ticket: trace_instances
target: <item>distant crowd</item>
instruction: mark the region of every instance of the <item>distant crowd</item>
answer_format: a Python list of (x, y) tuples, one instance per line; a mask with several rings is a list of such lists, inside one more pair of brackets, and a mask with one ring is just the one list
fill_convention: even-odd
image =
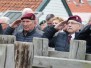
[(15, 21), (10, 24), (8, 23), (10, 23), (10, 19), (7, 17), (0, 17), (0, 34), (3, 35), (1, 34), (6, 35), (14, 35), (16, 36), (16, 40), (19, 41), (28, 42), (32, 42), (33, 38), (33, 37), (46, 38), (49, 40), (49, 47), (51, 47), (58, 51), (64, 51), (68, 52), (69, 50), (70, 44), (70, 40), (74, 40), (72, 39), (79, 40), (85, 40), (87, 42), (86, 45), (86, 51), (87, 53), (91, 53), (91, 20), (90, 18), (89, 22), (85, 25), (82, 24), (82, 18), (81, 20), (80, 16), (77, 15), (71, 16), (66, 20), (61, 17), (58, 17), (53, 14), (48, 14), (45, 19), (46, 20), (44, 20), (39, 23), (38, 24), (38, 20), (35, 15), (33, 10), (29, 8), (24, 8), (26, 9), (23, 9), (21, 18), (20, 19)]

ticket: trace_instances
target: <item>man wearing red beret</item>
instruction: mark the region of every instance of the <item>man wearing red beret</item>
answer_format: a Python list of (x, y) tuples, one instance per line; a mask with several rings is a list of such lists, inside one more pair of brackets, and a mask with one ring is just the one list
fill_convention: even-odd
[(15, 28), (21, 24), (23, 26), (23, 30), (18, 32), (15, 34), (17, 42), (18, 41), (23, 41), (28, 42), (32, 42), (33, 37), (41, 37), (42, 35), (38, 33), (41, 33), (37, 31), (36, 28), (36, 18), (34, 14), (32, 13), (27, 13), (21, 17), (21, 20), (18, 20), (12, 23), (8, 29), (7, 27), (7, 31), (6, 29), (5, 34), (9, 35), (13, 35), (12, 34)]
[[(47, 29), (49, 30), (44, 33), (44, 37), (49, 39), (50, 41), (49, 40), (49, 45), (50, 47), (54, 47), (56, 49), (54, 50), (63, 51), (69, 51), (69, 46), (70, 42), (69, 44), (70, 40), (74, 39), (77, 34), (77, 31), (78, 33), (81, 28), (82, 23), (81, 25), (81, 23), (82, 21), (80, 17), (76, 15), (77, 16), (73, 16), (69, 17), (67, 21), (62, 23), (63, 24), (59, 24), (54, 27), (53, 27), (49, 29)], [(61, 29), (61, 30), (65, 27), (65, 23), (66, 25), (67, 23), (66, 28), (64, 32), (59, 32), (55, 37), (54, 35), (57, 31)]]

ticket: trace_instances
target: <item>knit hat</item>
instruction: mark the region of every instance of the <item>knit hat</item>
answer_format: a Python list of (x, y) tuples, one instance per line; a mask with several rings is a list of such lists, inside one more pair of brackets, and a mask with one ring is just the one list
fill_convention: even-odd
[(39, 25), (41, 25), (47, 22), (44, 20), (42, 20)]
[(82, 23), (82, 22), (81, 18), (77, 15), (76, 15), (69, 17), (67, 21), (72, 20), (74, 20), (80, 23)]
[(32, 13), (26, 13), (28, 14), (24, 14), (21, 18), (21, 20), (26, 19), (35, 20), (36, 18), (34, 14)]

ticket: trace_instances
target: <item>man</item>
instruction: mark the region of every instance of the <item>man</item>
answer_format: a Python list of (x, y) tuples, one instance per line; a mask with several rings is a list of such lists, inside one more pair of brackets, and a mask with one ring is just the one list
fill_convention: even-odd
[(85, 40), (86, 42), (86, 53), (90, 53), (91, 55), (91, 24), (89, 24), (86, 26), (81, 30), (76, 38), (78, 40)]
[[(24, 8), (22, 11), (22, 15), (24, 15), (28, 13), (32, 13), (35, 14), (35, 12), (30, 8)], [(43, 34), (43, 30), (42, 32), (39, 28), (38, 18), (36, 18), (36, 22), (37, 26), (36, 24), (36, 30), (40, 32), (40, 34)]]
[[(24, 8), (22, 11), (22, 16), (28, 13), (34, 13), (34, 11), (30, 8)], [(11, 34), (16, 34), (17, 32), (22, 30), (23, 26), (22, 28), (22, 25), (20, 25), (16, 28), (15, 28), (14, 32)]]
[(46, 17), (46, 21), (48, 26), (51, 26), (52, 24), (52, 18), (56, 17), (53, 15), (55, 14), (48, 14)]
[(44, 20), (42, 20), (39, 25), (40, 26), (40, 30), (42, 30), (43, 31), (47, 25), (46, 21)]
[(52, 25), (53, 27), (52, 20), (55, 16), (53, 15), (55, 14), (48, 14), (46, 17), (46, 19), (47, 25), (43, 31), (46, 32), (48, 28), (49, 29)]
[(4, 33), (4, 32), (9, 25), (10, 19), (7, 17), (0, 17), (0, 23), (2, 27), (2, 33)]
[(43, 35), (39, 34), (41, 32), (36, 31), (36, 27), (35, 29), (36, 25), (36, 20), (35, 22), (36, 18), (35, 15), (32, 13), (27, 13), (21, 17), (21, 20), (18, 20), (11, 24), (11, 26), (7, 28), (6, 32), (4, 33), (9, 35), (10, 34), (11, 34), (14, 29), (15, 29), (18, 25), (19, 27), (20, 21), (23, 27), (23, 30), (19, 32), (16, 32), (18, 33), (14, 36), (16, 36), (16, 40), (19, 41), (32, 42), (34, 36), (35, 37), (40, 37)]
[(80, 17), (76, 15), (74, 16), (73, 16), (69, 18), (68, 17), (67, 23), (68, 21), (68, 26), (66, 31), (70, 34), (69, 35), (73, 36), (72, 37), (73, 40), (74, 38), (78, 35), (74, 33), (77, 33), (81, 30), (82, 26), (82, 21)]
[[(72, 16), (68, 18), (67, 22), (60, 23), (53, 28), (53, 27), (49, 29), (44, 33), (43, 37), (48, 38), (50, 41), (49, 41), (49, 45), (50, 47), (54, 47), (55, 48), (55, 50), (58, 50), (58, 51), (69, 51), (69, 45), (70, 43), (69, 42), (70, 42), (69, 36), (72, 35), (73, 39), (75, 38), (75, 35), (77, 35), (75, 33), (78, 32), (80, 29), (81, 28), (81, 22), (82, 22), (81, 18), (79, 16)], [(66, 23), (68, 23), (68, 25), (66, 26), (66, 29), (65, 32), (59, 32), (57, 35), (57, 36), (54, 36), (55, 33), (60, 29), (62, 30), (65, 26)], [(53, 36), (54, 36), (54, 37)]]

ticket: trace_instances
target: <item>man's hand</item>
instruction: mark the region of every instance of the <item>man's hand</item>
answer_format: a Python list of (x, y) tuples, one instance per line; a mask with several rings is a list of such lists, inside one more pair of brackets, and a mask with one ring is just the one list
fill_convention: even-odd
[(54, 27), (56, 30), (61, 30), (66, 26), (64, 25), (68, 22), (64, 21), (62, 22), (61, 22)]
[(15, 28), (19, 26), (21, 22), (21, 20), (17, 20), (13, 22), (10, 26), (11, 28)]

